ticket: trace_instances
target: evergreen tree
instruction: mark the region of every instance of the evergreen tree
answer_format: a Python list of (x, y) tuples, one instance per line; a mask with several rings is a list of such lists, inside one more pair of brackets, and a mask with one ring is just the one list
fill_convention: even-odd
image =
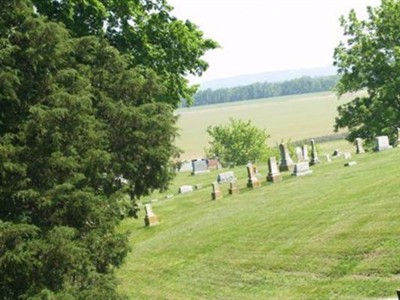
[[(165, 189), (172, 178), (170, 158), (178, 152), (173, 142), (177, 134), (176, 121), (170, 101), (158, 101), (169, 93), (170, 86), (158, 72), (149, 66), (133, 64), (130, 56), (123, 54), (105, 39), (94, 35), (81, 36), (69, 30), (62, 24), (53, 22), (38, 14), (37, 7), (25, 0), (0, 1), (0, 274), (0, 299), (118, 299), (112, 270), (121, 264), (128, 250), (126, 236), (116, 232), (115, 228), (124, 216), (136, 214), (135, 200), (155, 189)], [(60, 4), (68, 2), (53, 1)]]

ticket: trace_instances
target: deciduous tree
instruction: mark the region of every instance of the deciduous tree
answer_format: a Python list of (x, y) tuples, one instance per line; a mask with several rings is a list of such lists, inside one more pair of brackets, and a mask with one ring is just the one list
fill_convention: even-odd
[(206, 39), (196, 25), (188, 20), (184, 21), (178, 19), (172, 15), (172, 7), (164, 0), (90, 0), (86, 1), (80, 0), (33, 0), (38, 12), (52, 20), (62, 22), (76, 36), (94, 35), (107, 38), (109, 43), (128, 56), (130, 65), (149, 67), (161, 78), (166, 89), (156, 100), (171, 104), (177, 107), (183, 97), (188, 103), (192, 103), (194, 94), (198, 86), (191, 86), (185, 76), (189, 74), (200, 75), (207, 69), (208, 65), (202, 58), (205, 52), (218, 46), (216, 42), (210, 39)]
[(367, 94), (358, 96), (352, 101), (338, 108), (339, 115), (336, 119), (335, 129), (348, 128), (349, 132), (348, 140), (353, 141), (358, 137), (364, 138), (371, 144), (377, 135), (388, 135), (393, 142), (395, 138), (396, 128), (400, 126), (400, 43), (400, 0), (383, 0), (380, 6), (374, 8), (368, 7), (368, 19), (360, 20), (353, 9), (347, 17), (341, 17), (341, 24), (347, 39), (336, 48), (334, 55), (336, 65), (341, 78), (337, 88), (339, 95), (349, 92), (354, 92), (365, 90)]
[(260, 129), (253, 125), (250, 120), (246, 122), (246, 121), (231, 118), (229, 124), (216, 126), (209, 126), (207, 132), (212, 139), (210, 142), (210, 148), (206, 149), (206, 153), (208, 157), (218, 157), (224, 163), (245, 164), (249, 161), (255, 161), (259, 159), (266, 159), (270, 150), (266, 143), (266, 141), (269, 136), (266, 131), (267, 130)]

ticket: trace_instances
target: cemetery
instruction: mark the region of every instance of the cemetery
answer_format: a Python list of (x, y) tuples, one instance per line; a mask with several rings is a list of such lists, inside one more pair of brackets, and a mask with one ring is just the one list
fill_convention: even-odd
[[(358, 152), (356, 146), (343, 141), (320, 144), (314, 142), (314, 152), (311, 140), (307, 148), (311, 154), (310, 161), (319, 157), (329, 157), (330, 163), (325, 159), (312, 166), (307, 161), (293, 162), (290, 170), (280, 171), (282, 156), (269, 158), (265, 163), (257, 162), (257, 174), (252, 164), (219, 170), (214, 169), (194, 176), (184, 172), (179, 173), (169, 191), (176, 191), (179, 187), (200, 184), (204, 187), (187, 194), (175, 194), (174, 198), (162, 200), (153, 204), (153, 211), (162, 218), (156, 230), (146, 230), (138, 236), (132, 234), (131, 242), (137, 250), (131, 254), (130, 263), (117, 272), (124, 286), (129, 285), (128, 281), (135, 280), (135, 293), (144, 298), (152, 297), (160, 298), (166, 291), (177, 298), (204, 297), (204, 289), (209, 289), (208, 278), (219, 280), (228, 287), (223, 292), (227, 298), (266, 299), (323, 299), (329, 292), (326, 281), (338, 294), (357, 299), (365, 299), (364, 289), (374, 281), (384, 294), (393, 294), (396, 279), (389, 276), (398, 265), (397, 258), (400, 254), (400, 243), (397, 230), (392, 226), (398, 222), (397, 211), (389, 208), (397, 205), (398, 167), (391, 163), (400, 159), (400, 150), (395, 149), (378, 152)], [(144, 228), (145, 224), (132, 220), (126, 220), (122, 229)], [(148, 280), (156, 281), (164, 292), (146, 289)], [(279, 147), (285, 161), (290, 161), (289, 147)], [(243, 291), (234, 284), (238, 281), (253, 289)], [(150, 275), (137, 272), (144, 268), (158, 270)], [(379, 269), (382, 277), (368, 276), (373, 269)], [(390, 250), (380, 250), (380, 243), (391, 243)], [(284, 289), (279, 288), (283, 271), (286, 282)], [(371, 210), (386, 212), (370, 218)], [(382, 226), (393, 228), (380, 236)], [(302, 279), (297, 272), (306, 272), (311, 275)], [(164, 236), (169, 236), (168, 241), (161, 242)], [(190, 290), (175, 287), (191, 286)], [(141, 259), (135, 262), (135, 255), (140, 255)], [(295, 147), (292, 154), (298, 158)], [(304, 287), (300, 291), (295, 287), (300, 285)]]
[[(212, 27), (187, 20), (183, 1), (133, 0), (118, 1), (14, 0), (0, 2), (1, 43), (0, 66), (0, 299), (286, 299), (351, 299), (386, 300), (400, 298), (400, 218), (399, 208), (400, 131), (399, 70), (400, 0), (382, 0), (379, 7), (368, 6), (365, 20), (359, 19), (357, 7), (339, 19), (343, 37), (334, 49), (329, 45), (336, 33), (329, 20), (347, 6), (326, 2), (322, 7), (303, 1), (283, 5), (280, 12), (278, 1), (266, 1), (225, 3), (222, 14), (216, 3), (211, 10), (206, 1), (186, 1), (202, 21), (216, 21)], [(300, 63), (307, 69), (244, 74), (245, 70), (294, 66)], [(219, 66), (204, 56), (210, 50), (221, 50), (224, 57)], [(317, 66), (328, 47), (333, 68)], [(211, 80), (219, 86), (207, 87), (207, 79), (220, 73), (235, 77)], [(214, 40), (214, 28), (221, 34), (221, 41)], [(315, 31), (303, 27), (310, 20)], [(233, 47), (224, 38), (231, 39), (237, 44)], [(354, 0), (345, 5), (361, 5)], [(258, 30), (268, 35), (261, 39)]]

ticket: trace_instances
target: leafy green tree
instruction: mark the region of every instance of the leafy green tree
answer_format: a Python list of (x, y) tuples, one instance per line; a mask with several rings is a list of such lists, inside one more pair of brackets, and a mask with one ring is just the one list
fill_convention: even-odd
[(399, 44), (400, 36), (400, 0), (383, 0), (380, 6), (374, 8), (368, 7), (368, 19), (360, 21), (353, 9), (347, 17), (341, 17), (341, 23), (347, 40), (339, 44), (334, 53), (335, 63), (341, 76), (337, 89), (339, 95), (349, 92), (365, 90), (366, 94), (362, 94), (350, 102), (339, 107), (338, 111), (339, 115), (336, 119), (335, 130), (342, 128), (348, 128), (349, 132), (348, 140), (353, 141), (358, 137), (365, 138), (370, 145), (377, 135), (388, 135), (392, 142), (395, 140), (396, 127), (400, 127), (400, 48)]
[(156, 100), (169, 103), (177, 107), (183, 97), (190, 105), (193, 101), (193, 94), (197, 91), (197, 86), (191, 86), (185, 76), (189, 74), (200, 75), (207, 69), (208, 63), (201, 58), (205, 52), (218, 46), (214, 40), (203, 38), (203, 34), (193, 22), (179, 20), (171, 14), (172, 8), (165, 0), (90, 0), (86, 1), (80, 0), (33, 0), (38, 12), (52, 20), (62, 22), (76, 36), (94, 35), (106, 38), (109, 43), (128, 56), (130, 65), (149, 67), (162, 79), (165, 90)]
[[(170, 160), (179, 152), (173, 142), (177, 134), (176, 119), (170, 101), (158, 101), (169, 93), (169, 84), (161, 74), (149, 66), (133, 64), (130, 56), (121, 52), (101, 36), (72, 34), (63, 24), (50, 21), (37, 13), (37, 8), (28, 0), (0, 1), (0, 275), (0, 299), (119, 299), (112, 271), (121, 264), (128, 250), (127, 237), (114, 230), (124, 215), (136, 215), (135, 200), (153, 190), (166, 188), (172, 177)], [(54, 5), (80, 3), (80, 1), (51, 1)], [(85, 3), (101, 3), (98, 1), (81, 1)], [(171, 57), (171, 64), (178, 63)]]
[(266, 131), (258, 128), (252, 124), (250, 120), (246, 122), (242, 120), (231, 118), (228, 125), (210, 126), (207, 128), (207, 132), (213, 140), (210, 143), (210, 148), (206, 149), (206, 153), (208, 157), (218, 157), (224, 164), (232, 163), (240, 165), (246, 164), (249, 161), (253, 161), (266, 159), (270, 151), (269, 147), (267, 146), (266, 141), (269, 136)]

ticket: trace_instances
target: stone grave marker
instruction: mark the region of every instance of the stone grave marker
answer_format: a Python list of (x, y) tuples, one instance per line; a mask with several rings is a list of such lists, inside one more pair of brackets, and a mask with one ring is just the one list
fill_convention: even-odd
[(261, 182), (259, 180), (255, 175), (253, 166), (250, 164), (247, 165), (248, 178), (247, 187), (252, 188), (257, 188), (261, 186)]
[(339, 149), (335, 149), (332, 155), (333, 158), (336, 158), (341, 156), (342, 154), (342, 153)]
[(350, 159), (351, 159), (351, 153), (347, 152), (345, 152), (344, 155), (344, 159), (347, 159), (345, 160)]
[(351, 161), (344, 164), (345, 167), (350, 167), (356, 165), (356, 161)]
[(230, 186), (228, 190), (229, 194), (232, 195), (239, 194), (239, 189), (237, 185), (237, 181), (235, 180), (234, 180), (230, 182)]
[(319, 160), (316, 148), (314, 139), (312, 139), (310, 140), (311, 146), (311, 156), (310, 165), (312, 165), (319, 164), (320, 162), (320, 160)]
[(218, 174), (217, 178), (217, 182), (220, 183), (224, 183), (229, 182), (235, 180), (236, 180), (235, 176), (233, 171), (230, 171), (226, 172)]
[(199, 159), (201, 160), (192, 160), (192, 175), (195, 175), (203, 173), (210, 172), (210, 171), (208, 168), (207, 161), (203, 159)]
[(380, 136), (376, 137), (376, 145), (374, 150), (377, 151), (382, 151), (387, 149), (391, 149), (392, 147), (389, 143), (389, 141), (388, 136)]
[(282, 178), (278, 168), (277, 162), (275, 157), (270, 157), (268, 160), (268, 169), (269, 171), (266, 179), (267, 179), (268, 182), (276, 183), (282, 181)]
[(331, 158), (329, 154), (327, 154), (326, 157), (326, 161), (328, 162), (332, 162)]
[(363, 147), (362, 139), (360, 138), (356, 138), (355, 140), (356, 150), (356, 154), (366, 153), (365, 152), (365, 151)]
[(208, 159), (207, 164), (208, 162), (208, 169), (217, 170), (221, 169), (222, 168), (220, 163), (218, 159)]
[(144, 205), (145, 213), (145, 219), (144, 217), (145, 226), (151, 226), (158, 225), (159, 223), (157, 216), (153, 213), (151, 204), (146, 204)]
[(303, 152), (301, 147), (297, 147), (296, 146), (295, 151), (297, 158), (297, 162), (301, 162), (304, 161)]
[(282, 172), (283, 171), (292, 171), (294, 166), (294, 163), (290, 156), (289, 152), (285, 144), (281, 143), (279, 146), (280, 151), (281, 159), (279, 166), (279, 170)]
[(185, 194), (193, 192), (193, 186), (191, 185), (184, 185), (179, 188), (179, 193), (181, 194)]
[(197, 184), (193, 187), (197, 190), (202, 189), (203, 185), (202, 187), (202, 184)]
[(294, 170), (292, 174), (292, 175), (297, 176), (303, 176), (312, 174), (313, 172), (314, 171), (310, 170), (310, 166), (308, 162), (302, 162), (294, 165)]
[(192, 165), (193, 164), (189, 161), (184, 161), (180, 167), (179, 170), (179, 172), (191, 172), (193, 168)]
[(212, 185), (212, 192), (211, 194), (212, 200), (217, 200), (223, 198), (222, 192), (221, 191), (220, 186), (218, 182), (214, 182)]
[(400, 147), (400, 128), (397, 128), (397, 139), (396, 143), (397, 147)]
[(303, 161), (308, 162), (309, 162), (308, 149), (308, 145), (302, 145), (302, 151)]

